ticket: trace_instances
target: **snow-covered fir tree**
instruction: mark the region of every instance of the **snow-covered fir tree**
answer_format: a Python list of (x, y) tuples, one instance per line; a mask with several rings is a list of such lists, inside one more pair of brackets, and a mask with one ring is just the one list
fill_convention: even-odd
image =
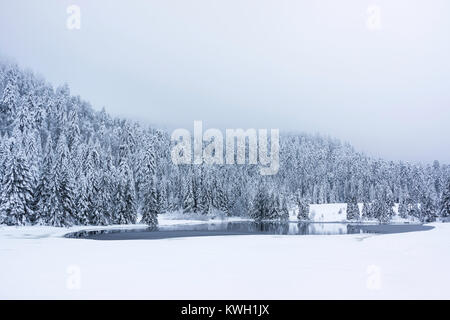
[[(119, 165), (117, 171), (116, 182), (115, 205), (114, 207), (115, 211), (115, 216), (114, 223), (121, 224), (131, 224), (136, 223), (137, 216), (136, 207), (136, 197), (134, 180), (132, 171), (128, 164), (124, 152), (122, 154)], [(122, 146), (122, 151), (126, 149), (126, 147)]]
[(20, 101), (20, 96), (18, 82), (18, 71), (15, 66), (11, 66), (4, 80), (7, 82), (0, 87), (4, 88), (3, 92), (1, 96), (0, 107), (0, 128), (1, 136), (7, 136), (11, 133), (13, 129), (12, 125), (15, 120), (16, 114), (16, 110)]
[(9, 151), (6, 155), (6, 159), (4, 167), (4, 171), (1, 182), (0, 211), (0, 222), (9, 225), (25, 225), (29, 223), (34, 219), (33, 206), (33, 179), (31, 175), (27, 159), (20, 145), (17, 141), (20, 137), (14, 136), (9, 140)]
[(141, 210), (142, 216), (141, 222), (148, 225), (150, 227), (154, 227), (158, 225), (157, 214), (158, 216), (158, 206), (157, 193), (155, 183), (153, 179), (149, 179), (148, 183), (144, 184), (143, 197), (143, 202)]
[(253, 204), (251, 213), (250, 217), (255, 220), (258, 221), (266, 220), (271, 218), (271, 214), (272, 212), (270, 204), (270, 196), (267, 190), (266, 186), (260, 186), (253, 201)]
[(355, 197), (351, 197), (350, 199), (351, 200), (347, 202), (347, 212), (346, 210), (347, 216), (347, 220), (350, 221), (359, 220), (360, 218), (360, 214), (359, 207), (357, 201)]
[(155, 154), (152, 146), (149, 146), (145, 154), (143, 165), (145, 170), (143, 171), (145, 182), (143, 183), (142, 196), (143, 201), (141, 209), (142, 217), (141, 222), (146, 224), (150, 227), (156, 227), (158, 223), (157, 216), (160, 210), (158, 200), (158, 193), (156, 189), (157, 185), (156, 178), (156, 165)]
[(428, 222), (432, 222), (436, 220), (437, 212), (433, 199), (429, 196), (425, 195), (422, 197), (422, 201), (420, 207), (420, 219), (421, 221), (426, 223)]
[(364, 201), (363, 204), (361, 215), (361, 219), (364, 220), (368, 220), (373, 218), (371, 206), (371, 203)]
[(402, 199), (399, 204), (398, 211), (399, 217), (406, 219), (408, 216), (409, 209), (408, 208), (409, 204), (407, 200), (408, 199)]
[(450, 178), (447, 182), (446, 186), (443, 193), (440, 205), (440, 215), (442, 218), (446, 218), (450, 217)]
[(281, 221), (288, 221), (289, 219), (289, 212), (287, 200), (286, 198), (283, 198), (280, 214), (279, 218), (280, 218)]
[(377, 219), (381, 223), (389, 223), (394, 214), (393, 207), (393, 202), (390, 200), (388, 190), (387, 192), (386, 187), (379, 186), (378, 188), (376, 197), (372, 205), (372, 210), (373, 218)]
[(296, 194), (296, 200), (298, 212), (297, 217), (298, 220), (310, 220), (309, 216), (310, 206), (309, 199), (308, 199), (300, 194), (302, 193), (298, 191)]
[(278, 195), (272, 195), (272, 198), (271, 196), (269, 201), (270, 209), (269, 216), (268, 218), (272, 220), (280, 219), (281, 215), (281, 205), (280, 200)]
[(56, 205), (56, 199), (54, 196), (56, 192), (56, 182), (55, 178), (56, 176), (54, 168), (53, 147), (53, 140), (48, 136), (44, 152), (45, 152), (37, 188), (35, 194), (35, 209), (38, 214), (34, 223), (43, 224), (50, 224), (50, 218), (58, 215), (58, 208)]

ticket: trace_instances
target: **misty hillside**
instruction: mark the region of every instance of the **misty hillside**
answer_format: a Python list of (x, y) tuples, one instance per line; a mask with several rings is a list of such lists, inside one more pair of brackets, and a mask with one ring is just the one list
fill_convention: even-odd
[(256, 219), (283, 219), (286, 208), (306, 206), (310, 203), (363, 202), (372, 208), (366, 216), (388, 222), (393, 204), (399, 201), (402, 215), (415, 217), (428, 222), (440, 214), (443, 196), (447, 192), (450, 167), (436, 161), (431, 164), (412, 164), (373, 159), (334, 139), (304, 134), (285, 134), (281, 135), (280, 166), (278, 174), (271, 176), (260, 176), (255, 165), (173, 165), (170, 156), (171, 144), (170, 133), (123, 119), (111, 117), (105, 110), (97, 111), (79, 97), (71, 95), (68, 85), (54, 88), (41, 78), (12, 64), (1, 62), (0, 67), (0, 195), (0, 222), (11, 225), (40, 224), (57, 226), (122, 224), (135, 223), (142, 217), (142, 223), (157, 225), (157, 215), (164, 212), (182, 211), (188, 214), (221, 212), (227, 215), (252, 217)]

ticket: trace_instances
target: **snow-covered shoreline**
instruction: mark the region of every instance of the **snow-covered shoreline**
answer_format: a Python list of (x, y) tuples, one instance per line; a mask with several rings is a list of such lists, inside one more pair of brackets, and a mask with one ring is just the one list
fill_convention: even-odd
[[(147, 224), (137, 223), (136, 224), (85, 226), (58, 227), (42, 226), (38, 225), (34, 226), (12, 226), (0, 225), (0, 234), (2, 238), (31, 239), (35, 239), (53, 237), (63, 237), (67, 234), (79, 231), (93, 230), (142, 229), (147, 228)], [(158, 217), (159, 226), (186, 225), (212, 223), (246, 221), (252, 221), (252, 219), (241, 217), (228, 217), (217, 215), (195, 215), (172, 213), (163, 214)], [(368, 224), (379, 223), (375, 221), (347, 221), (345, 211), (347, 204), (337, 203), (335, 204), (329, 204), (311, 205), (311, 219), (304, 222), (313, 223), (353, 223), (357, 224), (361, 223)], [(299, 222), (295, 211), (290, 212), (289, 222)], [(408, 222), (395, 216), (391, 224)]]
[[(95, 241), (63, 238), (64, 233), (87, 229), (100, 229), (106, 227), (80, 227), (64, 228), (42, 227), (0, 227), (0, 299), (28, 298), (33, 299), (76, 299), (127, 298), (142, 299), (281, 299), (319, 298), (340, 299), (352, 298), (365, 299), (383, 299), (450, 298), (450, 256), (446, 253), (450, 252), (450, 224), (433, 223), (434, 229), (429, 231), (386, 235), (367, 235), (287, 236), (273, 235), (200, 237), (156, 240), (114, 241)], [(197, 220), (173, 220), (161, 218), (160, 224), (189, 223), (205, 223)], [(145, 228), (144, 225), (107, 226), (107, 228)], [(77, 285), (73, 286), (73, 277)]]
[[(149, 227), (144, 224), (139, 223), (135, 224), (112, 225), (98, 226), (82, 226), (60, 227), (42, 226), (38, 225), (32, 226), (12, 226), (0, 225), (0, 239), (4, 238), (17, 239), (29, 239), (52, 238), (64, 237), (67, 234), (79, 231), (92, 230), (102, 230), (109, 229), (107, 230), (124, 229), (144, 229)], [(193, 224), (198, 224), (220, 222), (227, 221), (225, 222), (240, 221), (248, 221), (249, 219), (237, 217), (228, 217), (223, 219), (211, 217), (207, 217), (203, 220), (194, 218), (187, 215), (185, 219), (180, 219), (177, 215), (164, 214), (159, 217), (158, 220), (160, 226), (182, 225)]]

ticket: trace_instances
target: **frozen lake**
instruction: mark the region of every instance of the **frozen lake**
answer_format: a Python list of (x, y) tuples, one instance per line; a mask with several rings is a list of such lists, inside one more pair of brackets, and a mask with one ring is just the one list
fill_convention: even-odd
[(70, 238), (78, 238), (98, 240), (130, 240), (161, 239), (185, 237), (214, 236), (239, 235), (326, 235), (352, 234), (369, 233), (388, 234), (430, 230), (434, 227), (415, 224), (400, 224), (378, 225), (339, 223), (328, 223), (302, 222), (298, 223), (290, 222), (262, 222), (241, 221), (237, 222), (227, 222), (191, 224), (185, 224), (165, 226), (161, 226), (154, 229), (147, 228), (135, 229), (113, 229), (95, 230), (91, 231), (87, 230), (66, 234), (65, 237)]

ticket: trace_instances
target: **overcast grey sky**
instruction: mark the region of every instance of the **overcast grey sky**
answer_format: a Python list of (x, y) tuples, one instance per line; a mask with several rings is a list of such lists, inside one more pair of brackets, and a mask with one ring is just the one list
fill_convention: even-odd
[[(12, 58), (23, 67), (31, 68), (56, 86), (67, 81), (74, 93), (91, 102), (96, 110), (104, 106), (110, 113), (166, 126), (192, 128), (193, 120), (203, 120), (205, 127), (276, 128), (326, 134), (351, 142), (356, 148), (369, 154), (395, 160), (428, 161), (437, 159), (450, 164), (450, 2), (446, 0), (331, 0), (327, 1), (273, 0), (130, 0), (23, 0), (5, 1), (0, 1), (0, 55)], [(81, 10), (81, 27), (78, 31), (66, 28), (67, 6), (77, 4)], [(367, 8), (373, 5), (379, 9), (379, 19)]]

